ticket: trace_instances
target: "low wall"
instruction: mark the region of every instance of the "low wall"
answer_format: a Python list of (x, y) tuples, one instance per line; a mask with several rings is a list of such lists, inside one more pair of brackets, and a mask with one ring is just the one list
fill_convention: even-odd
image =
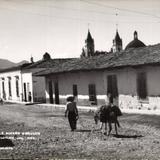
[(155, 96), (149, 97), (145, 100), (140, 100), (137, 96), (125, 95), (120, 95), (119, 98), (119, 107), (123, 109), (141, 109), (156, 110), (156, 109), (160, 110), (160, 98), (159, 96)]

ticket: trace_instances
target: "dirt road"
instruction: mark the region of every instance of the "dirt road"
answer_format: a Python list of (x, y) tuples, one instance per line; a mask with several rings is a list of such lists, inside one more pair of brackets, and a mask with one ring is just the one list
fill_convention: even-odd
[(78, 122), (78, 128), (77, 132), (70, 132), (67, 119), (64, 116), (64, 110), (56, 110), (54, 108), (52, 113), (51, 108), (47, 108), (34, 105), (25, 105), (9, 104), (7, 105), (0, 106), (0, 159), (51, 159), (60, 158), (65, 159), (69, 158), (92, 159), (126, 159), (124, 160), (133, 159), (160, 159), (160, 128), (159, 124), (160, 120), (160, 116), (142, 115), (130, 114), (125, 114), (120, 118), (121, 128), (119, 128), (119, 135), (117, 138), (114, 134), (114, 129), (110, 137), (106, 136), (99, 131), (93, 129), (98, 129), (98, 126), (95, 126), (93, 120), (93, 113), (88, 113), (80, 112), (80, 119)]

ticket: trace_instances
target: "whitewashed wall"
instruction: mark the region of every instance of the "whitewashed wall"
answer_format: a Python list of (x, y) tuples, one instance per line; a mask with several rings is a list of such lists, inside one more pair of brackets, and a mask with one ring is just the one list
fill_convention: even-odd
[[(22, 73), (23, 89), (23, 96), (24, 94), (24, 83), (26, 83), (26, 91), (27, 89), (26, 95), (27, 101), (29, 101), (28, 97), (28, 93), (31, 92), (32, 101), (31, 99), (32, 103), (33, 101), (33, 90), (32, 77), (32, 73)], [(29, 89), (27, 88), (27, 84), (29, 84)]]
[[(46, 94), (47, 102), (49, 102), (49, 95), (48, 84), (49, 80), (52, 80), (53, 84), (53, 99), (54, 97), (54, 81), (58, 81), (59, 85), (60, 104), (66, 102), (64, 101), (67, 96), (72, 95), (72, 86), (73, 84), (77, 84), (78, 88), (78, 101), (79, 105), (89, 105), (89, 103), (88, 98), (89, 100), (88, 91), (88, 84), (93, 83), (96, 85), (96, 89), (98, 102), (98, 106), (104, 103), (106, 98), (107, 88), (107, 76), (113, 74), (117, 75), (118, 91), (119, 95), (118, 100), (118, 105), (122, 108), (126, 108), (130, 109), (135, 108), (144, 109), (142, 108), (149, 109), (160, 109), (160, 67), (158, 66), (147, 66), (149, 67), (144, 67), (134, 68), (128, 67), (124, 69), (118, 69), (107, 71), (109, 70), (102, 71), (82, 72), (61, 74), (56, 76), (53, 75), (47, 78), (46, 79)], [(137, 72), (146, 72), (148, 97), (146, 101), (139, 100), (139, 98), (137, 95)]]
[[(2, 78), (4, 78), (5, 87), (6, 99), (7, 100), (16, 101), (14, 102), (19, 101), (23, 100), (22, 99), (22, 78), (20, 70), (16, 70), (18, 71), (14, 71), (8, 72), (0, 73), (0, 97), (3, 98), (2, 87)], [(19, 78), (19, 97), (17, 97), (16, 90), (16, 76), (20, 77)], [(9, 94), (8, 79), (9, 76), (11, 79), (11, 91), (12, 95), (10, 98)]]
[[(104, 75), (106, 76), (110, 74), (116, 74), (117, 76), (118, 85), (119, 99), (119, 106), (122, 108), (131, 109), (135, 108), (140, 109), (160, 109), (160, 83), (159, 85), (160, 79), (160, 67), (158, 66), (147, 66), (149, 67), (132, 68), (118, 69), (120, 70), (105, 71), (105, 73)], [(137, 95), (137, 73), (139, 72), (145, 72), (146, 74), (147, 90), (148, 96), (146, 100), (140, 100), (138, 96)], [(107, 83), (107, 79), (105, 83), (106, 85)]]
[(73, 84), (76, 84), (78, 89), (78, 104), (85, 105), (90, 105), (88, 91), (88, 84), (95, 84), (96, 86), (96, 90), (98, 103), (103, 103), (104, 105), (105, 93), (106, 95), (104, 88), (103, 83), (104, 85), (103, 78), (103, 72), (98, 72), (92, 71), (90, 72), (85, 72), (71, 73), (67, 73), (61, 74), (57, 76), (52, 76), (46, 79), (46, 94), (47, 102), (49, 102), (49, 93), (48, 84), (49, 80), (52, 80), (53, 88), (53, 99), (54, 97), (54, 82), (57, 81), (58, 81), (59, 87), (59, 93), (60, 103), (65, 103), (66, 97), (72, 95), (73, 93), (73, 88), (72, 90)]
[(33, 79), (33, 94), (34, 102), (46, 102), (45, 87), (45, 78), (43, 77), (38, 77), (34, 76), (32, 77)]
[(33, 74), (42, 70), (44, 70), (44, 68), (31, 68), (33, 69), (29, 69), (23, 70), (23, 75), (24, 77), (23, 82), (30, 83), (31, 85), (31, 89), (32, 101), (37, 102), (46, 102), (45, 87), (45, 78), (43, 77), (37, 77), (33, 75)]
[[(2, 78), (4, 78), (5, 88), (6, 96), (6, 100), (9, 100), (13, 102), (20, 101), (24, 101), (24, 83), (26, 83), (26, 90), (27, 88), (27, 82), (29, 85), (29, 91), (27, 89), (27, 93), (26, 97), (28, 102), (28, 92), (32, 92), (31, 93), (32, 97), (32, 103), (33, 101), (40, 102), (45, 102), (46, 99), (45, 94), (45, 78), (43, 77), (37, 77), (33, 76), (33, 73), (37, 72), (43, 69), (32, 69), (30, 70), (26, 70), (28, 71), (22, 70), (24, 71), (19, 70), (15, 71), (7, 71), (3, 73), (0, 73), (0, 98), (3, 98), (2, 87)], [(16, 90), (16, 76), (20, 77), (19, 78), (19, 97), (17, 97)], [(8, 79), (9, 76), (11, 79), (11, 89), (12, 95), (10, 98), (9, 94)]]

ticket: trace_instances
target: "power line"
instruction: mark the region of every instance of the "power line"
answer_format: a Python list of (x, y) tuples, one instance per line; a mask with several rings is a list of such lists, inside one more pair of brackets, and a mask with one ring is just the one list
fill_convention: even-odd
[[(70, 8), (55, 6), (57, 5), (43, 5), (31, 3), (29, 2), (28, 4), (28, 0), (27, 1), (26, 3), (26, 0), (20, 0), (20, 3), (27, 4), (25, 5), (38, 6), (44, 8), (53, 8), (63, 10), (75, 11), (82, 12), (94, 13), (99, 14), (108, 15), (115, 16), (115, 14), (113, 13), (101, 11), (91, 10), (78, 9), (69, 7)], [(157, 15), (152, 15), (147, 13), (135, 11), (126, 9), (122, 9), (106, 5), (105, 6), (106, 7), (114, 9), (121, 10), (134, 13), (136, 12), (136, 13), (140, 14), (144, 13), (142, 14), (146, 16), (151, 16), (155, 18), (160, 18), (160, 17), (156, 16)], [(90, 2), (86, 0), (79, 0), (90, 4), (91, 4), (103, 6), (104, 7), (104, 5), (98, 3)], [(125, 15), (119, 14), (119, 16), (127, 16), (129, 15)], [(17, 3), (13, 1), (12, 1), (12, 3)]]
[(79, 0), (86, 3), (95, 5), (109, 8), (116, 9), (120, 11), (123, 11), (133, 13), (144, 15), (149, 16), (160, 19), (160, 17), (156, 15), (148, 14), (150, 13), (143, 12), (132, 10), (121, 8), (115, 7), (108, 5), (98, 3), (91, 1), (93, 2), (85, 0)]
[[(98, 20), (98, 21), (95, 19), (85, 19), (77, 17), (68, 17), (56, 16), (44, 14), (37, 13), (25, 11), (23, 10), (19, 10), (11, 8), (4, 7), (0, 7), (2, 9), (11, 11), (16, 12), (18, 12), (24, 14), (38, 16), (42, 17), (46, 17), (56, 19), (60, 20), (58, 19), (66, 19), (64, 20), (69, 19), (67, 20), (85, 21), (90, 22), (88, 21), (97, 22), (110, 23), (114, 23), (114, 21)], [(160, 22), (155, 22), (139, 21), (120, 21), (118, 22), (125, 23), (129, 23), (127, 22), (133, 23), (137, 23), (135, 22), (140, 23), (160, 23)]]
[[(100, 11), (90, 10), (79, 9), (68, 7), (70, 8), (66, 7), (68, 8), (62, 7), (61, 7), (54, 5), (45, 5), (30, 3), (29, 1), (29, 3), (24, 0), (21, 0), (20, 3), (21, 3), (34, 6), (38, 6), (44, 8), (53, 8), (63, 10), (75, 11), (82, 12), (87, 12), (91, 13), (102, 14), (107, 15), (105, 14), (111, 15), (115, 15), (115, 14), (108, 12), (104, 12)], [(11, 2), (16, 3), (14, 1)]]
[(59, 19), (65, 19), (76, 20), (85, 21), (88, 19), (83, 19), (75, 17), (76, 18), (72, 17), (64, 17), (60, 16), (62, 17), (56, 16), (55, 16), (44, 14), (37, 13), (25, 11), (24, 10), (22, 11), (23, 10), (12, 9), (14, 8), (10, 9), (12, 8), (0, 7), (2, 9), (11, 11), (15, 12), (19, 12), (19, 13), (31, 15), (45, 17)]

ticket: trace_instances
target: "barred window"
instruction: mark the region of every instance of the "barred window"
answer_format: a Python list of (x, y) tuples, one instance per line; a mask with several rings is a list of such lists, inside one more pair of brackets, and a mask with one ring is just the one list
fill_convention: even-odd
[(78, 91), (77, 86), (76, 84), (73, 84), (73, 96), (77, 96), (78, 95)]
[(16, 80), (16, 94), (18, 98), (19, 96), (19, 77), (17, 75)]

